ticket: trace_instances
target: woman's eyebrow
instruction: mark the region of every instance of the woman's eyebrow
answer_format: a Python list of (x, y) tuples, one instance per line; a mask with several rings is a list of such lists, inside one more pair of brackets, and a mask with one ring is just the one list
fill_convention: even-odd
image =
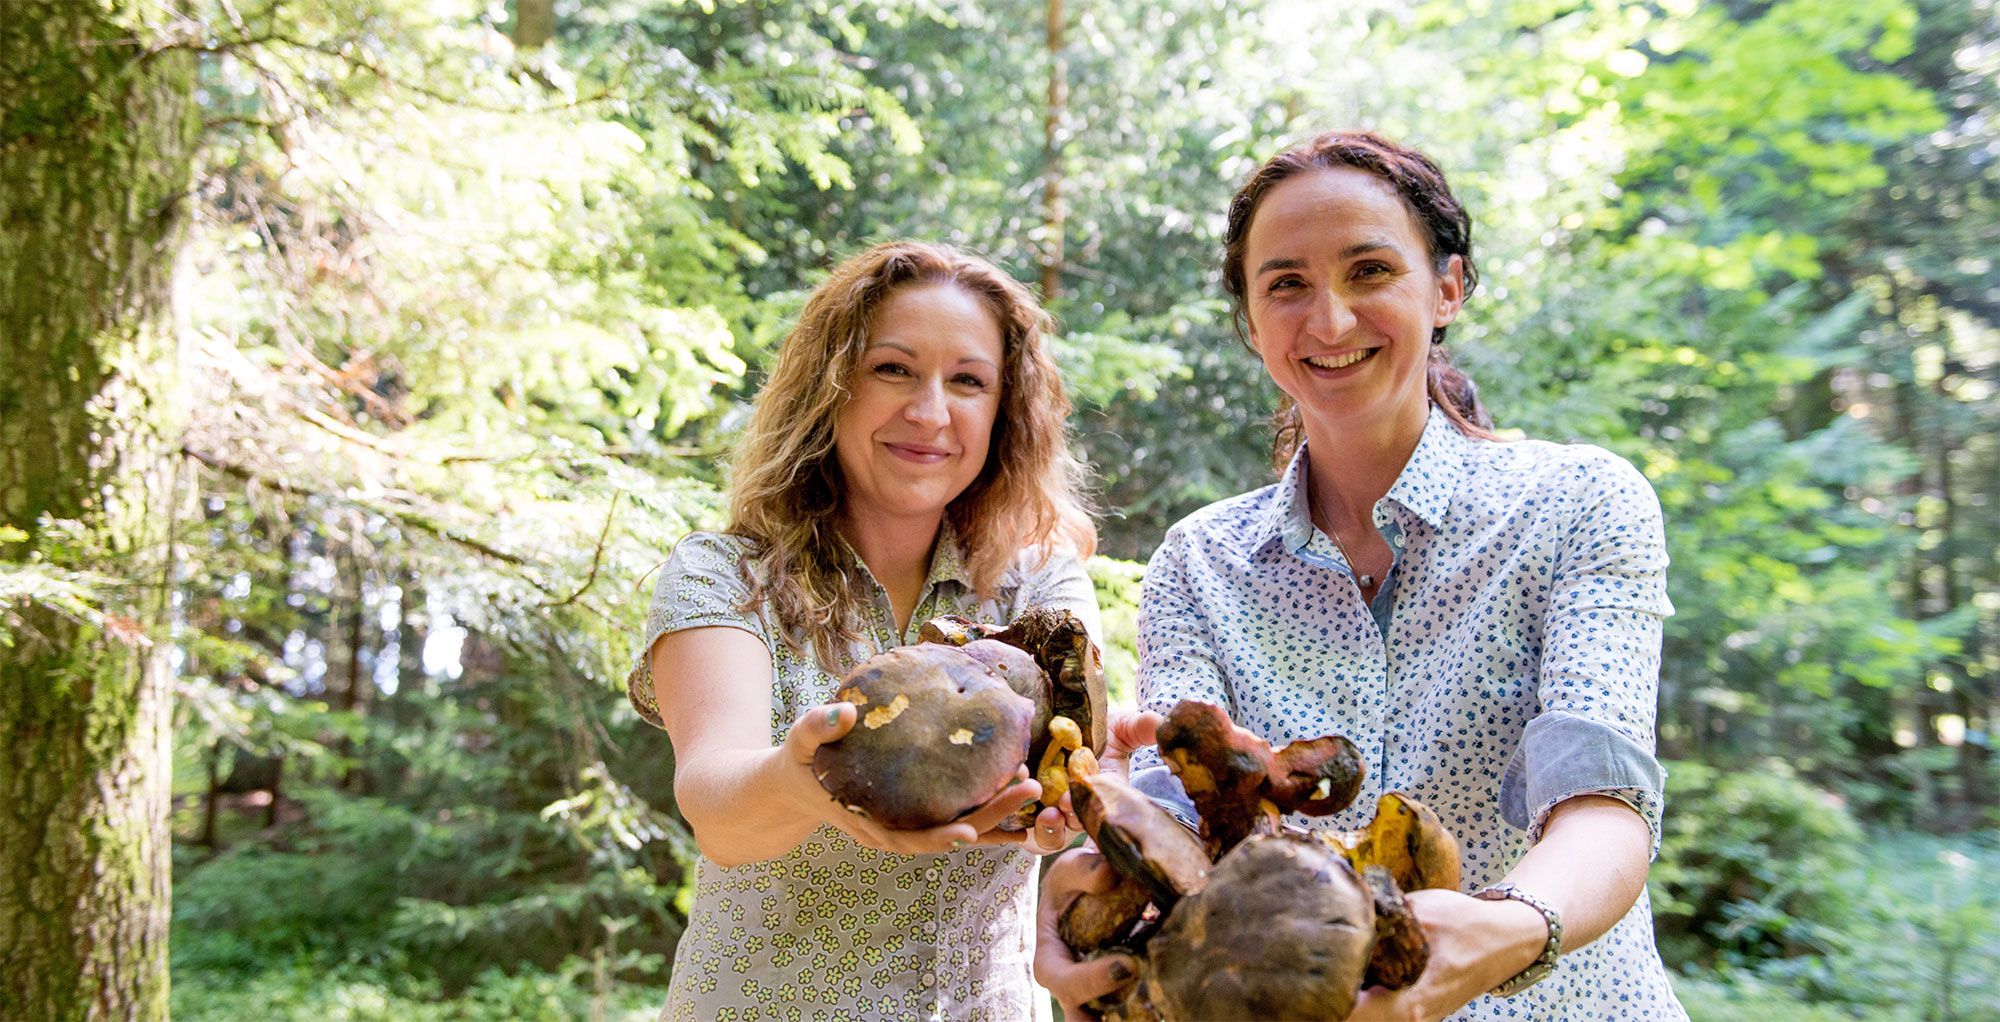
[[(1373, 251), (1396, 248), (1392, 241), (1378, 238), (1359, 242), (1344, 249), (1339, 254), (1340, 259), (1347, 259)], [(1267, 260), (1259, 265), (1254, 275), (1259, 276), (1274, 270), (1300, 269), (1305, 267), (1305, 260), (1294, 257), (1279, 257)]]

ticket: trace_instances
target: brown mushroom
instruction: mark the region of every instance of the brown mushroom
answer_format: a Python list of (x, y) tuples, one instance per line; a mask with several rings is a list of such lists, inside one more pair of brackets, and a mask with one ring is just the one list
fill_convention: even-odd
[(1428, 962), (1429, 951), (1428, 942), (1414, 912), (1386, 869), (1378, 865), (1368, 865), (1360, 875), (1372, 899), (1375, 911), (1375, 943), (1364, 979), (1364, 985), (1400, 989), (1410, 986), (1420, 977)]
[(1069, 611), (1034, 606), (991, 638), (1029, 652), (1051, 679), (1053, 713), (1076, 721), (1092, 754), (1102, 754), (1108, 735), (1108, 706), (1100, 654), (1081, 620)]
[(920, 829), (943, 824), (994, 797), (1010, 782), (1027, 757), (1034, 706), (978, 661), (949, 645), (923, 644), (894, 648), (863, 662), (840, 684), (836, 698), (856, 705), (860, 717), (846, 736), (818, 748), (813, 768), (822, 785), (843, 805), (894, 829)]
[(1267, 800), (1267, 784), (1274, 762), (1266, 741), (1232, 723), (1221, 707), (1188, 699), (1173, 706), (1157, 730), (1157, 742), (1163, 759), (1178, 778), (1200, 816), (1210, 855), (1218, 859), (1259, 827), (1260, 821), (1275, 829), (1275, 808)]
[(1344, 736), (1330, 735), (1318, 738), (1294, 741), (1275, 751), (1268, 784), (1271, 799), (1281, 812), (1295, 812), (1313, 816), (1327, 816), (1346, 808), (1360, 791), (1366, 769), (1356, 747)]
[(1348, 862), (1322, 843), (1282, 834), (1250, 836), (1216, 864), (1203, 890), (1184, 899), (1168, 914), (1158, 935), (1149, 943), (1147, 989), (1162, 1017), (1172, 1020), (1344, 1019), (1352, 1009), (1370, 960), (1376, 933), (1374, 899)]
[(972, 639), (958, 647), (963, 653), (979, 661), (1008, 684), (1013, 691), (1034, 703), (1035, 709), (1031, 733), (1033, 737), (1028, 762), (1035, 764), (1048, 743), (1047, 730), (1054, 715), (1052, 683), (1033, 656), (1024, 650), (989, 638)]
[(1125, 944), (1141, 921), (1151, 901), (1151, 894), (1142, 882), (1121, 874), (1117, 885), (1105, 893), (1088, 892), (1081, 894), (1066, 907), (1058, 918), (1058, 932), (1065, 945), (1078, 955), (1084, 957)]
[(1086, 831), (1116, 871), (1143, 884), (1162, 911), (1171, 910), (1180, 899), (1203, 888), (1212, 863), (1198, 839), (1163, 809), (1119, 775), (1102, 773), (1072, 780), (1072, 806)]
[(1341, 853), (1358, 871), (1375, 864), (1384, 867), (1401, 890), (1408, 891), (1431, 888), (1457, 889), (1460, 881), (1460, 859), (1456, 841), (1432, 810), (1405, 792), (1388, 792), (1378, 797), (1376, 817), (1366, 828), (1352, 831), (1323, 832), (1317, 836)]
[(954, 646), (963, 646), (975, 641), (987, 638), (1001, 630), (1000, 626), (979, 623), (960, 615), (943, 615), (926, 621), (919, 626), (919, 643), (933, 643)]
[(941, 617), (926, 623), (919, 633), (924, 640), (957, 644), (1006, 678), (1015, 689), (1035, 701), (1036, 713), (1027, 763), (1045, 789), (1041, 799), (1000, 822), (999, 829), (1017, 831), (1030, 827), (1043, 808), (1057, 804), (1066, 785), (1067, 761), (1081, 748), (1093, 764), (1108, 738), (1108, 710), (1100, 655), (1079, 618), (1067, 611), (1032, 606), (1006, 628), (974, 623), (959, 617)]

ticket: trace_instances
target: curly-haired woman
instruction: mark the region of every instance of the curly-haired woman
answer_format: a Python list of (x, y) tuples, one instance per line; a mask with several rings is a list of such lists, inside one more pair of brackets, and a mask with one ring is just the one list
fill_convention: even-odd
[(943, 245), (892, 241), (846, 260), (813, 292), (781, 349), (734, 459), (727, 529), (686, 537), (663, 570), (628, 691), (642, 716), (668, 730), (676, 756), (675, 796), (700, 848), (691, 916), (675, 957), (665, 1018), (692, 1020), (781, 1017), (1015, 1019), (1033, 1016), (1038, 1000), (1030, 975), (1034, 856), (1060, 848), (1068, 836), (1060, 812), (1049, 808), (1024, 835), (993, 827), (1040, 793), (1026, 776), (962, 819), (924, 831), (893, 831), (838, 806), (809, 770), (816, 749), (854, 727), (855, 707), (832, 700), (837, 679), (862, 658), (913, 640), (921, 622), (944, 613), (1005, 622), (1032, 604), (1072, 610), (1096, 630), (1094, 592), (1080, 562), (1096, 545), (1067, 438), (1068, 399), (1044, 343), (1051, 323), (1027, 289), (986, 261)]

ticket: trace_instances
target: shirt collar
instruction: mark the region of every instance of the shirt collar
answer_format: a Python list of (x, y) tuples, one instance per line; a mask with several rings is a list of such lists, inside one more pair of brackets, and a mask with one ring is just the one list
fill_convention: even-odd
[(1473, 440), (1461, 432), (1441, 409), (1432, 404), (1425, 430), (1416, 449), (1385, 498), (1401, 504), (1434, 529), (1441, 529), (1464, 471), (1464, 463)]
[[(1468, 446), (1472, 443), (1439, 408), (1432, 404), (1420, 442), (1385, 497), (1409, 510), (1433, 529), (1441, 529), (1464, 466)], [(1306, 471), (1307, 444), (1301, 443), (1273, 491), (1263, 515), (1248, 537), (1252, 553), (1259, 552), (1270, 543), (1281, 541), (1288, 551), (1304, 549), (1314, 531), (1304, 482)], [(1383, 526), (1383, 510), (1379, 504), (1375, 512), (1377, 528)]]
[(930, 589), (945, 581), (956, 582), (970, 589), (970, 573), (964, 562), (957, 532), (948, 518), (943, 522), (932, 557), (930, 570), (926, 580), (926, 588)]
[[(969, 570), (965, 563), (955, 527), (947, 517), (941, 525), (937, 541), (933, 551), (924, 589), (925, 596), (942, 582), (955, 582), (969, 589), (971, 585)], [(848, 540), (835, 531), (851, 564), (873, 580), (874, 576), (864, 561)]]

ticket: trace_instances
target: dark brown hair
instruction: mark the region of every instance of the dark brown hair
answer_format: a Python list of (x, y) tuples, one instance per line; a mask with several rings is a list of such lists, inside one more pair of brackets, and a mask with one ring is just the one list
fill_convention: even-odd
[[(1424, 154), (1368, 132), (1327, 132), (1274, 155), (1254, 171), (1234, 195), (1228, 209), (1223, 270), (1224, 287), (1234, 303), (1233, 320), (1239, 338), (1248, 346), (1245, 303), (1247, 291), (1246, 252), (1250, 224), (1265, 195), (1280, 182), (1307, 171), (1347, 167), (1376, 175), (1391, 185), (1401, 197), (1423, 235), (1435, 273), (1444, 274), (1453, 255), (1460, 257), (1464, 298), (1471, 298), (1479, 278), (1471, 252), (1471, 219), (1452, 193), (1440, 168)], [(1470, 378), (1452, 365), (1443, 348), (1446, 326), (1435, 327), (1429, 359), (1427, 389), (1430, 397), (1463, 434), (1493, 440), (1492, 422)], [(1282, 467), (1296, 451), (1304, 435), (1301, 414), (1289, 397), (1283, 397), (1275, 417), (1274, 464)]]

